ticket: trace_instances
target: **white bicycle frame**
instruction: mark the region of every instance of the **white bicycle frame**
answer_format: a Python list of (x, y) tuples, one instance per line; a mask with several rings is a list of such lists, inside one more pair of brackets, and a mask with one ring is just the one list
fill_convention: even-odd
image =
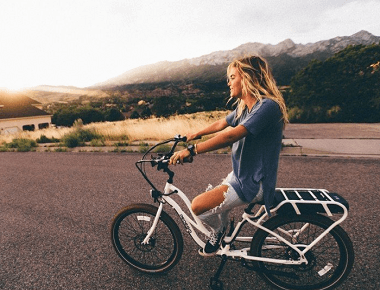
[[(331, 199), (326, 201), (314, 201), (304, 200), (299, 196), (301, 200), (292, 200), (286, 199), (270, 211), (274, 213), (285, 203), (290, 203), (293, 207), (296, 213), (300, 215), (300, 211), (297, 205), (304, 204), (317, 204), (322, 205), (328, 216), (333, 216), (328, 205), (335, 205), (340, 206), (343, 210), (343, 215), (328, 228), (316, 238), (313, 242), (308, 245), (302, 245), (302, 250), (298, 247), (299, 245), (291, 243), (281, 236), (263, 226), (262, 224), (268, 216), (263, 205), (255, 215), (244, 212), (242, 216), (242, 220), (238, 222), (231, 236), (226, 236), (224, 240), (226, 244), (216, 254), (221, 256), (223, 255), (234, 258), (243, 258), (247, 260), (267, 262), (279, 264), (298, 265), (308, 262), (305, 255), (309, 250), (319, 242), (336, 226), (345, 220), (348, 214), (347, 208), (343, 205)], [(236, 250), (230, 250), (232, 240), (243, 242), (251, 242), (253, 237), (243, 237), (237, 236), (240, 229), (246, 221), (255, 227), (264, 230), (273, 236), (268, 238), (277, 239), (291, 248), (298, 253), (300, 258), (297, 260), (285, 260), (252, 256), (248, 254), (249, 248), (245, 248)], [(170, 205), (177, 213), (181, 219), (187, 231), (198, 245), (204, 249), (205, 243), (199, 237), (194, 228), (206, 236), (210, 235), (209, 230), (204, 226), (202, 222), (191, 210), (191, 203), (187, 196), (177, 187), (170, 183), (166, 183), (164, 193), (160, 199), (160, 204), (153, 223), (142, 244), (148, 244), (150, 239), (156, 227), (164, 205), (166, 203)], [(185, 213), (177, 202), (168, 195), (177, 194), (186, 205), (192, 217), (191, 218)], [(298, 195), (297, 191), (311, 191), (315, 189), (298, 189), (293, 188), (289, 189), (277, 189), (283, 192), (286, 190), (294, 190)], [(305, 226), (297, 231), (296, 235), (300, 235), (308, 226), (306, 223)], [(294, 238), (294, 234), (281, 230), (286, 235)], [(276, 246), (271, 244), (269, 248), (279, 247), (283, 247), (283, 245)], [(320, 189), (323, 193), (328, 193), (328, 190)]]

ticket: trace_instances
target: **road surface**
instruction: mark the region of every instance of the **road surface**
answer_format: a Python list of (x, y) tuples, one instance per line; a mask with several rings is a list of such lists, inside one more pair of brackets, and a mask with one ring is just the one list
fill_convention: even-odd
[[(206, 258), (197, 255), (197, 247), (184, 230), (184, 252), (180, 263), (166, 275), (152, 276), (137, 272), (123, 263), (112, 248), (109, 232), (110, 223), (115, 213), (125, 205), (138, 202), (151, 202), (148, 193), (149, 188), (134, 166), (134, 161), (139, 158), (139, 154), (93, 153), (0, 153), (0, 289), (207, 289), (209, 279), (217, 269), (220, 259), (216, 257)], [(347, 280), (337, 289), (380, 289), (380, 236), (379, 217), (380, 159), (373, 158), (313, 157), (291, 156), (281, 156), (278, 180), (278, 187), (306, 187), (325, 188), (342, 194), (350, 202), (350, 214), (343, 226), (353, 241), (356, 257), (353, 270)], [(176, 166), (176, 185), (188, 192), (190, 199), (207, 187), (208, 183), (217, 184), (230, 170), (230, 155), (205, 154), (197, 157), (192, 165)], [(222, 273), (222, 280), (226, 289), (271, 289), (255, 273), (243, 268), (237, 262), (228, 262)], [(156, 180), (161, 180), (161, 175), (153, 172)], [(173, 211), (168, 208), (167, 213), (174, 217)]]

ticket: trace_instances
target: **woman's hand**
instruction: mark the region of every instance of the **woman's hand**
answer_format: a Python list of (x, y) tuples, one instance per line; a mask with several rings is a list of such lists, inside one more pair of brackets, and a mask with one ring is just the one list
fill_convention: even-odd
[(179, 162), (179, 163), (183, 165), (184, 161), (187, 162), (191, 163), (193, 159), (191, 155), (189, 150), (187, 149), (183, 149), (185, 150), (178, 151), (174, 153), (170, 159), (169, 164), (172, 165), (176, 165), (177, 163), (178, 160)]
[(187, 139), (186, 143), (187, 142), (189, 142), (196, 139), (200, 139), (196, 133), (192, 134), (188, 134), (186, 135)]

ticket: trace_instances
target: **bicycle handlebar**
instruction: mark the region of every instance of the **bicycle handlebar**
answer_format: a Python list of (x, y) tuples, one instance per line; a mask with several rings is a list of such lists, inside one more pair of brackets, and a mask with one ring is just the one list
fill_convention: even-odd
[[(148, 177), (145, 171), (145, 163), (150, 163), (152, 167), (157, 166), (157, 171), (163, 170), (163, 172), (167, 173), (169, 177), (167, 182), (171, 183), (173, 182), (174, 172), (169, 169), (169, 164), (170, 158), (173, 154), (178, 143), (188, 141), (186, 136), (177, 135), (172, 138), (158, 143), (147, 150), (147, 152), (143, 155), (142, 159), (136, 162), (135, 164), (137, 168), (143, 176), (146, 181), (150, 184), (155, 191), (158, 191), (154, 185)], [(160, 154), (156, 157), (152, 156), (149, 160), (145, 158), (149, 153), (153, 152), (154, 149), (161, 145), (167, 144), (171, 142), (174, 142), (169, 152), (165, 154)], [(183, 161), (186, 163), (192, 163), (192, 157)]]

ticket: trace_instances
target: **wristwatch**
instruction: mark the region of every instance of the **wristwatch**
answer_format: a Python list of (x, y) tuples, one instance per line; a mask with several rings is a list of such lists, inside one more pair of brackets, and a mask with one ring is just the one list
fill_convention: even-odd
[(191, 144), (189, 146), (188, 144), (187, 150), (190, 152), (191, 156), (195, 156), (196, 154), (195, 150), (195, 146)]

